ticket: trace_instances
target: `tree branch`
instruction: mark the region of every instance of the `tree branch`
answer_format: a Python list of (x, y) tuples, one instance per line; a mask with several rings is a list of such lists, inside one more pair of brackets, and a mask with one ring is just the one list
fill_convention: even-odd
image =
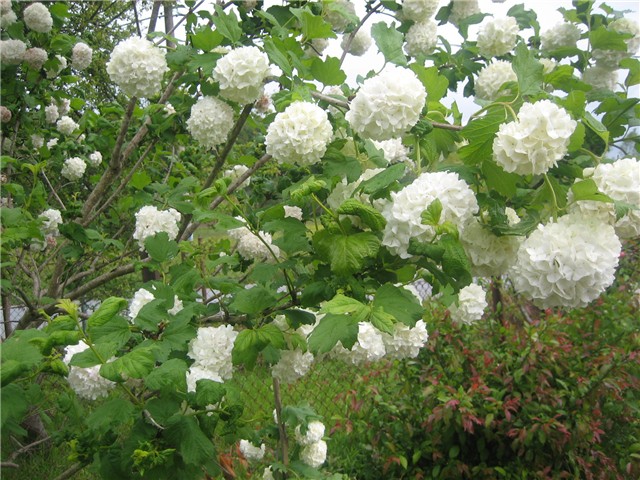
[(73, 476), (85, 467), (85, 465), (78, 463), (76, 463), (54, 479), (55, 480), (65, 480), (72, 477)]

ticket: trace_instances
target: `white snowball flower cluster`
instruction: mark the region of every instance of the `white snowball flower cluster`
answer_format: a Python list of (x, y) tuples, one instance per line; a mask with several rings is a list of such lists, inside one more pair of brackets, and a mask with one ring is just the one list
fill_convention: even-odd
[(311, 40), (311, 41), (305, 49), (305, 53), (309, 56), (321, 56), (326, 49), (329, 45), (329, 39), (323, 38), (315, 38)]
[(79, 70), (83, 70), (87, 68), (91, 64), (93, 52), (92, 48), (83, 42), (79, 42), (73, 47), (72, 52), (72, 65), (75, 69)]
[(474, 193), (465, 182), (461, 180), (457, 174), (448, 172), (422, 173), (415, 181), (398, 192), (393, 192), (391, 202), (387, 203), (382, 212), (387, 221), (382, 242), (391, 252), (403, 258), (412, 257), (407, 251), (411, 237), (423, 242), (430, 242), (435, 236), (435, 230), (433, 226), (422, 224), (421, 215), (434, 200), (438, 199), (442, 205), (442, 210), (440, 222), (450, 221), (462, 232), (467, 222), (478, 210), (478, 206)]
[(95, 167), (101, 164), (103, 158), (101, 152), (97, 151), (95, 151), (89, 155), (88, 158), (90, 164)]
[(504, 55), (509, 52), (515, 47), (519, 31), (519, 27), (514, 17), (508, 16), (485, 21), (481, 27), (477, 39), (477, 44), (480, 54), (488, 58)]
[(403, 0), (402, 5), (401, 16), (403, 20), (412, 20), (416, 22), (421, 22), (430, 19), (437, 11), (439, 4), (439, 0)]
[[(97, 365), (84, 368), (70, 365), (67, 380), (69, 384), (79, 397), (88, 400), (94, 400), (108, 396), (110, 390), (116, 386), (116, 383), (110, 381), (100, 375), (99, 372), (101, 365)], [(63, 360), (68, 366), (74, 354), (84, 352), (89, 347), (85, 342), (81, 342), (77, 345), (71, 345), (66, 347), (66, 352)]]
[(0, 62), (6, 65), (16, 65), (22, 62), (24, 53), (26, 52), (26, 44), (20, 40), (9, 39), (7, 40), (0, 40)]
[(58, 108), (56, 104), (52, 103), (45, 107), (45, 119), (47, 123), (54, 123), (58, 120), (59, 114)]
[(259, 447), (254, 446), (252, 443), (247, 440), (243, 439), (239, 441), (239, 447), (240, 451), (247, 461), (260, 461), (264, 457), (265, 451), (265, 445), (264, 443)]
[(466, 225), (460, 239), (464, 249), (471, 264), (474, 275), (483, 277), (502, 276), (515, 262), (517, 252), (521, 242), (521, 237), (506, 235), (502, 236), (498, 236), (492, 233), (489, 229), (484, 227), (477, 217), (473, 217)]
[(461, 289), (458, 295), (458, 304), (451, 305), (449, 309), (453, 321), (459, 324), (465, 324), (470, 325), (481, 319), (488, 304), (486, 300), (486, 292), (482, 286), (475, 284), (471, 284)]
[(136, 222), (133, 238), (138, 241), (140, 250), (144, 250), (144, 243), (147, 238), (161, 232), (166, 232), (170, 240), (174, 240), (177, 236), (179, 228), (178, 223), (181, 219), (181, 214), (172, 208), (163, 211), (154, 206), (144, 206), (135, 214)]
[(361, 365), (368, 362), (374, 362), (384, 358), (386, 351), (385, 344), (381, 332), (368, 322), (359, 322), (357, 340), (350, 350), (344, 348), (341, 342), (338, 342), (335, 347), (331, 350), (330, 355), (335, 358), (357, 365)]
[[(250, 169), (246, 165), (235, 165), (230, 169), (224, 170), (223, 176), (230, 179), (232, 184)], [(251, 177), (249, 177), (241, 183), (240, 187), (245, 187), (249, 185), (251, 181)]]
[[(349, 183), (346, 178), (343, 178), (341, 182), (337, 183), (327, 199), (328, 206), (334, 210), (339, 208), (344, 201), (352, 197), (355, 191), (363, 181), (365, 181), (373, 177), (384, 170), (383, 168), (378, 168), (374, 169), (366, 169), (356, 181)], [(367, 194), (359, 193), (354, 198), (366, 204), (369, 200), (369, 196)], [(350, 216), (354, 218), (356, 216)]]
[(582, 80), (586, 83), (590, 85), (595, 89), (606, 89), (611, 91), (615, 91), (618, 83), (618, 70), (611, 68), (598, 65), (590, 66), (585, 69), (582, 76)]
[(233, 109), (225, 102), (217, 98), (208, 96), (204, 96), (199, 98), (197, 102), (192, 106), (190, 117), (187, 121), (187, 128), (195, 140), (202, 146), (206, 148), (212, 148), (225, 142), (233, 126)]
[(373, 141), (374, 146), (379, 149), (383, 150), (384, 158), (391, 164), (403, 162), (407, 162), (410, 160), (408, 156), (408, 149), (402, 142), (402, 138), (394, 138), (384, 141)]
[(280, 163), (290, 163), (302, 166), (308, 166), (319, 162), (326, 151), (328, 145), (332, 138), (333, 131), (326, 112), (321, 108), (313, 103), (302, 101), (295, 101), (282, 112), (276, 115), (275, 119), (268, 127), (265, 141), (266, 145), (266, 152)]
[(297, 350), (281, 350), (281, 355), (279, 360), (272, 368), (272, 376), (284, 384), (289, 384), (293, 383), (307, 374), (313, 364), (314, 358), (313, 354), (296, 349)]
[(46, 209), (40, 216), (44, 218), (44, 222), (42, 226), (42, 230), (45, 235), (50, 235), (55, 236), (59, 235), (59, 225), (63, 223), (62, 217), (60, 211), (56, 209)]
[(321, 440), (311, 444), (304, 447), (303, 448), (300, 453), (300, 460), (304, 463), (314, 468), (318, 468), (324, 463), (326, 459), (327, 449), (327, 445), (325, 441)]
[(365, 81), (352, 102), (350, 108), (345, 117), (355, 132), (363, 137), (380, 141), (398, 137), (414, 126), (418, 122), (426, 97), (426, 90), (414, 72), (406, 68), (390, 66), (377, 76), (370, 78)]
[(160, 90), (163, 77), (168, 70), (165, 54), (163, 50), (153, 45), (153, 43), (145, 39), (132, 37), (119, 43), (114, 49), (107, 64), (107, 72), (112, 80), (121, 88), (123, 92), (131, 97), (143, 97), (148, 98), (157, 94)]
[(233, 49), (228, 53), (218, 60), (212, 75), (214, 80), (220, 84), (220, 95), (229, 100), (245, 105), (256, 101), (262, 95), (264, 79), (269, 75), (269, 61), (267, 55), (255, 46), (246, 46)]
[(44, 138), (41, 136), (36, 134), (32, 134), (34, 135), (31, 135), (31, 140), (32, 144), (35, 149), (39, 149), (44, 146)]
[(131, 320), (134, 320), (138, 315), (141, 309), (146, 305), (155, 299), (153, 293), (143, 288), (136, 291), (129, 306), (129, 316)]
[(628, 239), (640, 235), (640, 162), (635, 158), (623, 158), (611, 163), (601, 163), (597, 167), (585, 169), (583, 173), (585, 178), (592, 178), (600, 191), (615, 201), (627, 204), (636, 208), (631, 210), (617, 221), (614, 204), (589, 200), (578, 201), (576, 207), (586, 215), (591, 216), (597, 216), (605, 222), (613, 225), (619, 238)]
[(258, 261), (274, 262), (275, 260), (271, 252), (277, 257), (280, 255), (280, 249), (272, 243), (272, 236), (268, 232), (258, 231), (259, 237), (254, 235), (248, 227), (242, 226), (228, 231), (229, 237), (237, 241), (237, 250), (240, 255), (247, 259), (251, 259)]
[(350, 19), (341, 13), (342, 12), (352, 15), (356, 15), (355, 6), (350, 0), (336, 0), (332, 2), (325, 2), (324, 20), (330, 24), (331, 24), (333, 30), (339, 33), (344, 32), (347, 27), (352, 23)]
[(383, 333), (382, 336), (386, 352), (385, 356), (388, 358), (401, 360), (404, 359), (417, 357), (420, 351), (428, 340), (428, 334), (424, 320), (419, 320), (413, 328), (399, 322), (394, 324), (394, 331), (393, 335)]
[(567, 154), (570, 137), (575, 129), (577, 124), (566, 111), (548, 100), (542, 100), (533, 104), (525, 103), (521, 108), (515, 121), (500, 125), (499, 130), (494, 140), (493, 147), (494, 159), (506, 172), (514, 172), (521, 175), (545, 173)]
[(475, 90), (477, 98), (491, 101), (495, 100), (499, 97), (510, 93), (510, 90), (499, 90), (504, 83), (517, 81), (517, 76), (510, 62), (502, 60), (496, 60), (487, 65), (479, 72), (478, 77), (475, 83)]
[(65, 161), (61, 170), (61, 176), (71, 181), (78, 180), (83, 176), (86, 169), (86, 164), (84, 160), (78, 157), (71, 157)]
[(48, 79), (52, 79), (59, 75), (67, 66), (67, 59), (60, 55), (56, 55), (55, 57), (57, 61), (57, 66), (54, 68), (46, 70), (46, 75)]
[(349, 39), (351, 38), (351, 34), (344, 34), (341, 44), (341, 48), (344, 50), (348, 48), (348, 53), (355, 56), (363, 56), (369, 49), (373, 42), (369, 32), (361, 28), (357, 32), (353, 37), (349, 44)]
[(296, 206), (291, 206), (285, 205), (283, 206), (284, 210), (284, 217), (287, 218), (287, 217), (294, 218), (298, 220), (302, 221), (303, 216), (303, 212), (301, 208)]
[(540, 226), (524, 241), (519, 250), (516, 263), (509, 274), (516, 291), (532, 299), (535, 304), (542, 308), (557, 307), (582, 307), (598, 297), (614, 280), (614, 275), (621, 249), (621, 244), (612, 226), (603, 223), (596, 218), (592, 218), (578, 213), (571, 213), (561, 217), (556, 221)]
[(463, 20), (473, 15), (480, 13), (480, 9), (477, 0), (452, 0), (453, 2), (451, 13), (449, 17), (449, 21), (455, 25), (457, 25)]
[(197, 336), (189, 344), (188, 356), (195, 361), (187, 374), (188, 391), (195, 391), (197, 379), (207, 379), (220, 382), (231, 378), (233, 373), (232, 356), (233, 346), (238, 334), (230, 324), (217, 327), (202, 327), (198, 329)]
[(57, 121), (56, 125), (56, 129), (61, 133), (65, 135), (70, 135), (80, 127), (71, 117), (64, 115)]
[(263, 474), (262, 480), (275, 480), (273, 473), (270, 466), (264, 469)]
[(26, 50), (23, 56), (23, 60), (32, 68), (37, 70), (41, 69), (48, 58), (48, 54), (43, 48), (34, 47)]
[(32, 3), (23, 11), (23, 19), (26, 26), (33, 31), (41, 33), (46, 33), (50, 32), (53, 26), (53, 19), (47, 7), (42, 3)]
[(11, 7), (11, 0), (2, 0), (0, 3), (0, 27), (5, 29), (17, 21), (17, 16)]
[(538, 60), (543, 66), (543, 74), (546, 75), (552, 72), (558, 65), (558, 64), (555, 60), (551, 59), (543, 58), (538, 59)]
[(612, 69), (618, 68), (620, 61), (637, 53), (640, 46), (640, 27), (638, 23), (628, 18), (623, 17), (610, 23), (609, 29), (619, 33), (632, 35), (632, 37), (625, 40), (627, 46), (626, 50), (593, 49), (592, 56), (596, 61), (596, 64), (601, 67)]
[(550, 52), (564, 48), (576, 48), (577, 43), (581, 35), (579, 28), (575, 24), (566, 22), (559, 22), (551, 28), (542, 32), (540, 36), (541, 40), (541, 51)]
[(46, 145), (48, 149), (50, 149), (58, 144), (58, 138), (53, 138), (48, 141)]
[(304, 446), (310, 445), (319, 442), (324, 437), (325, 429), (325, 425), (319, 421), (315, 420), (308, 423), (306, 432), (302, 433), (300, 425), (296, 426), (294, 433), (296, 441), (299, 445)]
[(415, 57), (421, 54), (427, 55), (433, 53), (437, 44), (437, 25), (432, 19), (427, 19), (415, 23), (410, 27), (405, 36), (405, 43), (404, 47), (407, 54), (411, 56)]

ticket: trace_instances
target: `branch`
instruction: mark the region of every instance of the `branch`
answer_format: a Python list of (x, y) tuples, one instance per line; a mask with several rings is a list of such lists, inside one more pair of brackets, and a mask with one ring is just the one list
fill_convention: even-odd
[(316, 91), (311, 91), (311, 96), (319, 100), (325, 101), (335, 106), (341, 107), (347, 109), (349, 108), (349, 103), (332, 97), (321, 93)]
[(15, 451), (8, 457), (8, 461), (11, 462), (17, 458), (21, 454), (26, 452), (35, 447), (50, 440), (51, 436), (47, 436), (27, 445), (23, 446)]
[(368, 12), (366, 14), (354, 30), (350, 34), (344, 47), (343, 52), (341, 56), (339, 65), (342, 65), (350, 48), (352, 42), (355, 36), (370, 16), (377, 12), (381, 5), (380, 3), (374, 7)]
[(76, 463), (54, 479), (55, 480), (65, 480), (72, 477), (73, 476), (78, 472), (84, 468), (85, 468), (85, 465), (78, 463)]

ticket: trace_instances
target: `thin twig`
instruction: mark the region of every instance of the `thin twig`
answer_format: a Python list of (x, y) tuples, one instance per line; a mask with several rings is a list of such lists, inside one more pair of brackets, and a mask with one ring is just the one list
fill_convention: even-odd
[(72, 477), (73, 476), (85, 467), (85, 465), (78, 463), (76, 463), (54, 479), (55, 480), (65, 480)]
[(43, 438), (24, 446), (13, 452), (11, 454), (8, 458), (8, 461), (11, 462), (17, 458), (21, 454), (26, 452), (35, 447), (50, 440), (50, 436), (46, 436), (48, 437)]
[(63, 202), (58, 195), (52, 185), (44, 171), (41, 170), (40, 172), (55, 199), (57, 200), (62, 209), (62, 210), (66, 211), (66, 207)]

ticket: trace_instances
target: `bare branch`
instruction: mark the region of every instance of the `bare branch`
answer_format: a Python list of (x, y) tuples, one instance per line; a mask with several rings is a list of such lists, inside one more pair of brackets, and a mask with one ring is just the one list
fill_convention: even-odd
[(85, 467), (85, 465), (78, 463), (76, 463), (54, 479), (55, 480), (65, 480), (72, 477), (73, 476)]

